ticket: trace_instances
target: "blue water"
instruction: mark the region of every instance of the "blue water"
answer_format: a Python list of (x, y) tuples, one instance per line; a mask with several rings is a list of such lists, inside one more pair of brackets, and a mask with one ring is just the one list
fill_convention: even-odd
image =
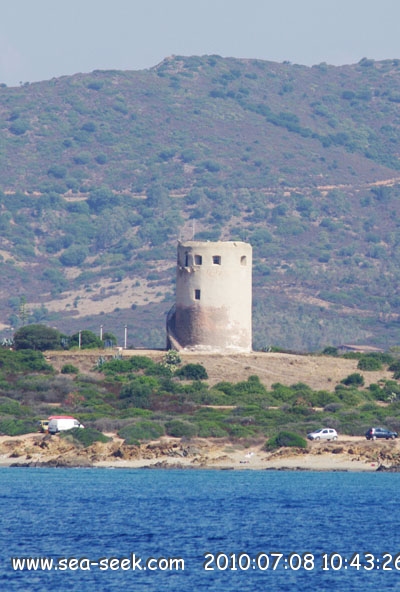
[[(143, 591), (276, 591), (299, 590), (337, 591), (400, 590), (400, 562), (388, 561), (391, 571), (383, 570), (383, 554), (400, 554), (400, 511), (399, 506), (400, 474), (368, 473), (328, 473), (261, 471), (182, 471), (86, 469), (19, 469), (0, 468), (1, 553), (0, 590), (9, 591)], [(85, 566), (102, 558), (130, 559), (132, 553), (141, 558), (184, 558), (184, 571), (103, 569), (92, 564), (90, 570), (12, 570), (10, 557), (86, 558)], [(276, 569), (257, 569), (256, 557), (259, 552), (284, 554)], [(355, 553), (359, 553), (362, 564), (366, 552), (374, 555), (374, 570), (343, 565)], [(210, 571), (202, 569), (206, 553), (228, 555), (219, 559), (221, 568), (228, 562), (235, 569), (220, 570), (210, 557)], [(322, 553), (339, 553), (332, 563), (340, 569), (322, 570)], [(290, 553), (314, 555), (314, 562), (298, 568), (299, 557), (289, 560)], [(260, 567), (266, 567), (263, 556)]]

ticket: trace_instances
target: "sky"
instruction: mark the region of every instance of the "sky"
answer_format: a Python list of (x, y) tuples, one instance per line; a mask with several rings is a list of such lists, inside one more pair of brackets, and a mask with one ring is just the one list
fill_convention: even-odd
[(353, 64), (365, 57), (376, 60), (400, 58), (400, 0), (0, 0), (0, 82), (12, 86), (95, 70), (138, 70), (150, 68), (171, 55), (204, 55), (217, 54), (224, 57), (250, 58), (281, 62), (285, 61), (310, 66), (324, 62), (334, 65)]

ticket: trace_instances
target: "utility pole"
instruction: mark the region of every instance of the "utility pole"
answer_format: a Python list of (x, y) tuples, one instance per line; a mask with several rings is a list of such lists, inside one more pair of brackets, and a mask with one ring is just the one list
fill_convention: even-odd
[(20, 297), (19, 316), (22, 326), (25, 326), (27, 320), (29, 315), (29, 312), (27, 308), (26, 300), (25, 296)]

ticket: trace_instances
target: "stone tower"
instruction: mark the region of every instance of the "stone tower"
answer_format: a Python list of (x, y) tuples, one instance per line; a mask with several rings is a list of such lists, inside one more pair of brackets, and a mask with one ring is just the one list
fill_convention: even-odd
[(177, 349), (186, 349), (200, 351), (233, 352), (249, 352), (252, 348), (252, 247), (248, 243), (232, 241), (205, 242), (199, 241), (178, 242), (177, 255), (176, 303), (169, 313), (167, 321), (167, 347)]

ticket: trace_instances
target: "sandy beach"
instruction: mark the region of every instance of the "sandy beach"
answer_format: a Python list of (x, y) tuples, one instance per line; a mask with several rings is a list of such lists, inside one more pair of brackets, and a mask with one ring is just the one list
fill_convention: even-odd
[(35, 433), (16, 437), (0, 436), (0, 467), (36, 467), (41, 466), (60, 467), (145, 468), (163, 468), (237, 470), (296, 470), (319, 471), (375, 471), (400, 465), (400, 444), (396, 441), (366, 441), (365, 438), (344, 436), (335, 442), (309, 442), (306, 449), (282, 448), (271, 453), (264, 450), (264, 441), (244, 444), (223, 439), (200, 439), (184, 440), (167, 437), (163, 437), (153, 442), (143, 443), (140, 447), (127, 445), (114, 434), (108, 434), (110, 441), (106, 443), (96, 443), (86, 448), (77, 445), (67, 439)]

